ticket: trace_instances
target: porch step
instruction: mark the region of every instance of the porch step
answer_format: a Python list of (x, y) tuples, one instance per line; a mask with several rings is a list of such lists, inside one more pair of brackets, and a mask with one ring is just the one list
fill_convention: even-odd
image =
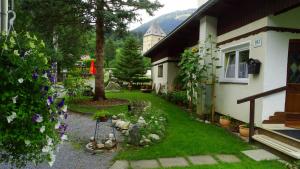
[(263, 123), (264, 124), (284, 124), (288, 127), (296, 128), (300, 128), (300, 113), (296, 112), (275, 112), (273, 116), (270, 116), (268, 120), (264, 120)]
[(286, 120), (286, 112), (275, 112), (273, 116), (270, 116), (268, 120), (264, 120), (263, 123), (264, 124), (284, 124)]
[(286, 113), (286, 120), (285, 125), (288, 127), (296, 128), (300, 128), (300, 113)]
[(299, 160), (300, 158), (300, 149), (282, 142), (265, 135), (259, 134), (253, 136), (253, 139), (274, 149), (292, 157)]

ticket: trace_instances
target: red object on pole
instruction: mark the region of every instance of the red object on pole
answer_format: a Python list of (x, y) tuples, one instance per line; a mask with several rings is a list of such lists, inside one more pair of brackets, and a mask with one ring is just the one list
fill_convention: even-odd
[(94, 60), (92, 60), (91, 63), (89, 73), (93, 75), (97, 74), (96, 73), (95, 64), (94, 65)]

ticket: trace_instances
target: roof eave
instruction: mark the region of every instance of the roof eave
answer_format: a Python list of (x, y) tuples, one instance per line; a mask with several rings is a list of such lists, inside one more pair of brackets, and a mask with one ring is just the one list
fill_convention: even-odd
[(147, 51), (143, 54), (145, 56), (151, 58), (151, 56), (149, 56), (153, 50), (176, 33), (178, 31), (185, 25), (189, 23), (194, 19), (200, 15), (209, 8), (213, 5), (220, 1), (221, 0), (210, 0), (208, 1), (200, 7), (191, 15), (184, 21), (179, 25), (170, 33), (164, 38), (157, 43), (157, 44), (152, 47)]

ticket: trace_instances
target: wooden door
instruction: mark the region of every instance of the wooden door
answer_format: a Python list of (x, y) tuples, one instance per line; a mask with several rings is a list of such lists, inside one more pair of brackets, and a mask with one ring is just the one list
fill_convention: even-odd
[(286, 98), (285, 111), (288, 112), (295, 112), (300, 113), (300, 39), (296, 39), (298, 40), (290, 40), (289, 45), (288, 61), (287, 76), (287, 87)]

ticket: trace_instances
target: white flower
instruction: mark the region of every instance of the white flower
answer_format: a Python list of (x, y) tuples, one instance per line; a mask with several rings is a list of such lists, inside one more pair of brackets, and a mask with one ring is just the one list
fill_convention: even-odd
[(40, 115), (39, 115), (36, 120), (36, 122), (38, 122), (39, 123), (43, 121), (43, 117)]
[(26, 146), (28, 146), (32, 143), (31, 142), (30, 140), (26, 140), (24, 141)]
[(50, 152), (51, 148), (51, 147), (47, 145), (42, 148), (42, 152), (46, 153)]
[(13, 113), (9, 116), (7, 116), (7, 119), (8, 123), (12, 122), (17, 116), (15, 112), (11, 112)]
[(23, 78), (19, 78), (18, 81), (20, 84), (23, 83), (24, 79)]
[(62, 109), (63, 112), (67, 112), (67, 105), (64, 105)]
[(46, 136), (47, 140), (47, 145), (49, 146), (53, 145), (53, 143), (52, 140), (53, 142), (52, 138), (51, 138), (48, 136)]
[(18, 97), (18, 95), (14, 97), (12, 97), (12, 100), (15, 105)]
[(55, 156), (53, 151), (52, 151), (49, 153), (50, 157), (50, 161), (47, 163), (51, 166), (49, 167), (52, 167), (55, 161), (56, 157), (56, 154)]
[(46, 73), (42, 75), (42, 77), (47, 78), (48, 78), (47, 73)]
[(63, 141), (69, 140), (68, 139), (67, 135), (63, 134), (61, 138), (62, 142)]
[(40, 128), (40, 132), (43, 133), (45, 130), (45, 126), (43, 126)]
[(63, 120), (64, 120), (64, 115), (62, 114), (58, 116)]
[(59, 120), (58, 123), (55, 124), (55, 129), (59, 129), (59, 127), (61, 124)]
[(51, 104), (49, 99), (47, 99), (47, 105), (50, 106), (50, 104)]

